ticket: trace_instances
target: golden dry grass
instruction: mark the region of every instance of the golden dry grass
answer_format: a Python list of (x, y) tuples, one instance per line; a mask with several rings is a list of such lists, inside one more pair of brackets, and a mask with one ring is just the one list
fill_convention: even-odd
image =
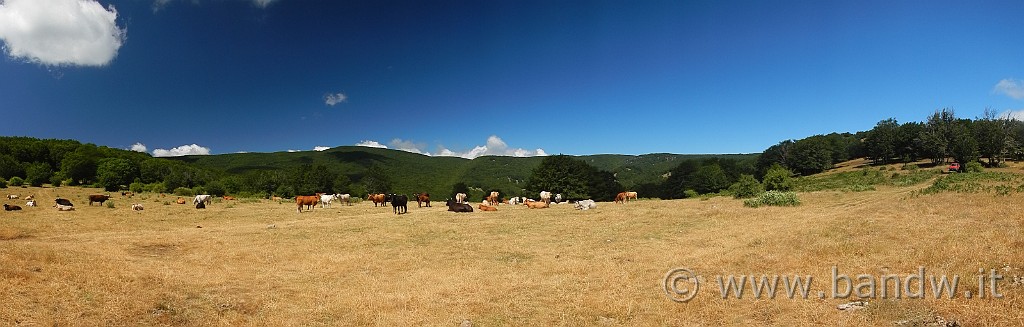
[[(126, 200), (114, 195), (115, 208), (86, 205), (85, 195), (96, 190), (73, 188), (8, 188), (2, 194), (35, 194), (42, 207), (0, 214), (0, 324), (9, 325), (457, 325), (468, 319), (476, 326), (509, 325), (652, 325), (689, 326), (748, 325), (860, 325), (927, 324), (937, 315), (968, 325), (1024, 325), (1024, 286), (1011, 280), (1024, 268), (1023, 195), (950, 194), (910, 197), (911, 188), (880, 187), (876, 192), (802, 192), (800, 207), (745, 208), (740, 200), (720, 197), (707, 200), (639, 201), (623, 205), (600, 203), (598, 209), (582, 212), (561, 204), (545, 210), (501, 205), (498, 212), (450, 213), (437, 201), (432, 209), (411, 207), (408, 215), (395, 216), (390, 208), (375, 208), (367, 202), (297, 214), (293, 203), (222, 201), (200, 210), (149, 194)], [(720, 299), (713, 276), (723, 274), (792, 274), (816, 276), (811, 294), (830, 290), (830, 269), (835, 264), (843, 274), (909, 274), (924, 266), (929, 274), (961, 274), (961, 289), (976, 291), (977, 269), (998, 269), (1008, 278), (999, 285), (1004, 299), (870, 299), (867, 308), (850, 312), (835, 309), (847, 299)], [(671, 302), (661, 288), (665, 273), (676, 267), (688, 267), (702, 276), (701, 292), (689, 303)], [(78, 210), (60, 213), (50, 206), (57, 195), (72, 199)], [(130, 211), (132, 202), (143, 203), (145, 211)]]

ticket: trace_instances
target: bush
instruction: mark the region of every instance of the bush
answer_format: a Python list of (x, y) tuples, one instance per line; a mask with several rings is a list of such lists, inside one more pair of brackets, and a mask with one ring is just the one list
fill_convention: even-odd
[(755, 198), (745, 200), (744, 205), (748, 207), (773, 206), (796, 206), (800, 204), (797, 194), (793, 192), (767, 191)]
[(19, 187), (24, 185), (24, 181), (21, 177), (15, 176), (13, 178), (12, 176), (8, 182), (8, 185), (14, 187)]
[(737, 199), (754, 197), (765, 191), (764, 190), (764, 186), (751, 175), (740, 175), (740, 179), (729, 187), (729, 192), (732, 193), (733, 197)]
[(699, 195), (695, 190), (689, 189), (691, 190), (685, 190), (684, 193), (684, 198), (691, 198), (698, 197)]
[(200, 193), (203, 194), (208, 194), (219, 197), (226, 195), (226, 189), (223, 183), (218, 181), (213, 181), (208, 183), (207, 182), (205, 189), (208, 193)]
[(114, 201), (111, 201), (109, 200), (105, 202), (106, 207), (109, 208), (115, 208)]
[(7, 181), (2, 178), (0, 178), (0, 188), (7, 188)]
[(139, 194), (145, 191), (146, 188), (144, 183), (139, 182), (138, 181), (131, 183), (129, 186), (129, 191), (133, 192), (134, 193)]
[(180, 196), (195, 196), (193, 189), (184, 187), (179, 187), (175, 189), (174, 190), (173, 194)]
[(981, 163), (975, 162), (970, 162), (965, 165), (965, 171), (969, 173), (974, 173), (981, 172), (983, 171), (983, 167)]
[(163, 193), (167, 191), (167, 189), (164, 183), (160, 182), (156, 183), (154, 183), (146, 185), (145, 190), (154, 193)]
[(763, 178), (763, 185), (765, 189), (769, 191), (773, 190), (784, 191), (790, 191), (793, 187), (792, 172), (785, 168), (777, 164), (773, 164), (771, 168), (768, 170)]
[(63, 185), (63, 179), (60, 177), (62, 176), (54, 175), (50, 177), (50, 184), (54, 187), (59, 187)]

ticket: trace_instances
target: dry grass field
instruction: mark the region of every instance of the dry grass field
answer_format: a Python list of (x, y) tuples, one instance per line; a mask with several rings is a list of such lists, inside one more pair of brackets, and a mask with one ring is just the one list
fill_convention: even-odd
[[(939, 317), (968, 326), (1024, 325), (1024, 285), (1014, 276), (1024, 276), (1024, 194), (1009, 195), (944, 193), (913, 197), (910, 192), (925, 185), (910, 187), (879, 187), (876, 191), (800, 193), (802, 206), (747, 208), (739, 200), (723, 197), (666, 201), (643, 200), (621, 205), (601, 202), (596, 210), (576, 211), (566, 204), (547, 209), (501, 206), (497, 212), (451, 213), (436, 201), (433, 208), (417, 208), (414, 202), (407, 215), (395, 216), (390, 208), (376, 208), (369, 202), (296, 213), (294, 204), (259, 200), (217, 201), (203, 211), (146, 193), (127, 200), (114, 194), (114, 208), (87, 204), (85, 196), (99, 190), (78, 188), (7, 188), (1, 194), (35, 195), (42, 207), (0, 213), (0, 324), (20, 326), (53, 325), (367, 325), (496, 326), (596, 325), (669, 326), (769, 325), (910, 326), (936, 325)], [(819, 292), (831, 293), (831, 267), (846, 275), (915, 274), (922, 265), (928, 275), (961, 275), (957, 297), (935, 299), (929, 290), (925, 299), (869, 299), (864, 309), (840, 311), (837, 306), (856, 299), (819, 298)], [(810, 299), (721, 298), (715, 275), (813, 275)], [(667, 271), (683, 266), (700, 275), (700, 291), (687, 304), (671, 301), (662, 287)], [(997, 285), (1004, 298), (965, 298), (966, 290), (978, 295), (978, 269), (995, 269), (1006, 277)], [(51, 207), (56, 196), (72, 199), (78, 210), (62, 213)], [(146, 210), (135, 212), (129, 208), (132, 202), (142, 203)], [(24, 200), (3, 200), (24, 206)]]

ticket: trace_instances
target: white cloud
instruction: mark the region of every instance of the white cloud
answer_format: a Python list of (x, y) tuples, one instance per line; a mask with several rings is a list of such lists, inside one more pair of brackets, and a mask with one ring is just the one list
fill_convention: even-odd
[(261, 8), (265, 8), (269, 6), (272, 3), (276, 1), (277, 0), (253, 0), (253, 1), (257, 6)]
[(1024, 121), (1024, 109), (1020, 109), (1022, 110), (1009, 110), (1005, 111), (999, 115), (1000, 118), (1013, 120)]
[(287, 149), (287, 152), (292, 153), (296, 152), (300, 152), (300, 150), (289, 149), (288, 151)]
[(1003, 79), (998, 82), (995, 86), (993, 92), (996, 93), (1003, 94), (1018, 100), (1024, 99), (1024, 81), (1020, 80), (1008, 79)]
[(153, 150), (153, 157), (169, 157), (174, 156), (197, 155), (210, 155), (210, 149), (205, 147), (200, 146), (196, 144), (192, 144), (190, 145), (184, 145), (167, 150), (163, 149), (157, 149)]
[(326, 105), (333, 106), (339, 103), (342, 103), (347, 101), (347, 95), (346, 95), (342, 93), (337, 93), (333, 94), (329, 93), (324, 95), (324, 100)]
[(111, 5), (106, 8), (94, 0), (7, 0), (0, 2), (0, 39), (5, 43), (4, 50), (8, 56), (48, 66), (104, 66), (111, 62), (124, 42), (127, 30), (119, 27), (116, 22), (118, 14), (115, 8)]
[(388, 147), (376, 141), (368, 140), (364, 140), (354, 145), (359, 146), (368, 147), (379, 148), (383, 148), (387, 149)]
[(330, 147), (324, 146), (316, 146), (312, 149), (315, 151), (324, 151), (330, 149)]
[(396, 138), (389, 142), (390, 148), (418, 154), (430, 155), (431, 154), (423, 150), (426, 147), (425, 144), (419, 144), (411, 141), (403, 140)]
[(147, 148), (144, 144), (140, 143), (134, 143), (130, 148), (131, 151), (141, 152), (144, 153), (148, 152)]
[(442, 147), (437, 154), (439, 156), (456, 156), (471, 159), (487, 155), (523, 157), (540, 156), (548, 156), (544, 150), (539, 148), (533, 151), (520, 148), (510, 148), (499, 136), (493, 135), (486, 140), (485, 145), (477, 146), (470, 150), (465, 152), (456, 152)]

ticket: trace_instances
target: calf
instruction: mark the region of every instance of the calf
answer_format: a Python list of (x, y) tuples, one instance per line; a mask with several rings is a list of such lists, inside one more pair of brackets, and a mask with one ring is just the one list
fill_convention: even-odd
[(9, 211), (22, 210), (21, 206), (4, 204), (3, 206), (5, 211)]
[(455, 196), (455, 201), (458, 203), (466, 203), (467, 194), (463, 193), (457, 193)]
[(497, 208), (493, 206), (486, 205), (482, 203), (477, 207), (482, 211), (497, 211)]
[(467, 204), (457, 202), (453, 200), (447, 200), (445, 204), (449, 207), (448, 211), (459, 212), (473, 212), (472, 206)]
[(390, 196), (391, 200), (391, 204), (395, 213), (398, 214), (407, 213), (408, 209), (407, 205), (408, 201), (408, 197), (405, 195), (397, 195), (393, 194)]
[(417, 203), (418, 203), (418, 207), (420, 207), (424, 206), (424, 202), (426, 207), (431, 207), (430, 201), (430, 197), (428, 193), (421, 193), (416, 195)]
[(90, 195), (88, 196), (89, 202), (90, 207), (92, 203), (95, 202), (99, 203), (101, 205), (111, 197), (108, 195)]

